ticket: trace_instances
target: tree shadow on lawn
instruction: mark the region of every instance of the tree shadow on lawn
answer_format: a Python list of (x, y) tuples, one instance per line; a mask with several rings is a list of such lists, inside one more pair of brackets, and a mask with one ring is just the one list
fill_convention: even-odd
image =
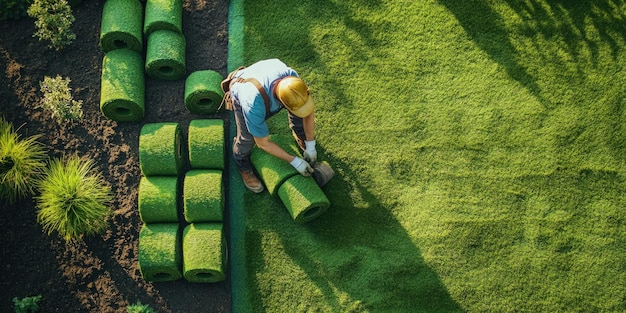
[[(544, 47), (542, 43), (557, 44), (562, 51), (575, 62), (580, 62), (581, 51), (590, 50), (592, 64), (596, 66), (600, 58), (598, 42), (602, 41), (608, 44), (614, 59), (618, 57), (618, 51), (622, 48), (620, 42), (626, 39), (625, 14), (619, 10), (625, 5), (623, 1), (615, 0), (596, 1), (592, 0), (571, 1), (563, 0), (533, 0), (529, 1), (507, 0), (507, 4), (513, 9), (523, 22), (511, 33), (506, 27), (503, 17), (487, 2), (478, 0), (463, 1), (447, 0), (439, 0), (457, 19), (472, 40), (496, 62), (504, 67), (509, 76), (524, 86), (541, 101), (541, 91), (536, 78), (524, 67), (523, 57), (515, 46), (513, 36), (528, 37), (532, 42), (537, 53), (543, 57), (537, 62), (545, 62), (562, 69), (569, 65), (564, 63), (563, 56), (555, 55)], [(593, 30), (588, 26), (593, 26), (599, 35), (599, 39), (593, 38)], [(542, 40), (537, 40), (536, 35), (541, 35)]]
[[(294, 311), (305, 308), (311, 309), (309, 302), (325, 301), (325, 306), (334, 311), (353, 311), (368, 310), (380, 312), (462, 312), (463, 310), (452, 298), (436, 272), (424, 261), (420, 251), (402, 226), (390, 212), (393, 208), (384, 205), (359, 182), (355, 180), (357, 176), (348, 165), (331, 156), (324, 156), (320, 146), (321, 159), (329, 162), (337, 174), (324, 188), (332, 206), (318, 218), (304, 225), (294, 223), (278, 198), (274, 198), (270, 208), (254, 208), (261, 211), (272, 210), (259, 215), (271, 215), (262, 224), (263, 232), (274, 234), (279, 238), (279, 246), (268, 248), (282, 250), (298, 268), (293, 271), (301, 271), (307, 276), (303, 279), (312, 281), (315, 291), (301, 290), (303, 298), (292, 299)], [(256, 294), (264, 294), (261, 285), (267, 285), (258, 274), (270, 270), (274, 264), (266, 264), (262, 249), (258, 248), (258, 255), (248, 261), (255, 264), (249, 267), (252, 288), (256, 289)], [(248, 247), (262, 247), (263, 234), (247, 230)], [(290, 272), (290, 278), (279, 277), (280, 283), (292, 284), (291, 280), (301, 280), (303, 276)], [(267, 308), (261, 309), (257, 305), (254, 312), (265, 312)], [(262, 298), (253, 302), (260, 303), (268, 299)], [(280, 288), (271, 288), (275, 292)], [(271, 197), (264, 192), (264, 197)]]

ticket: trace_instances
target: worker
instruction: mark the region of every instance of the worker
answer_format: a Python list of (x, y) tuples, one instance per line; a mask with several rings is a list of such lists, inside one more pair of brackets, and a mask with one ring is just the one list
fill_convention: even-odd
[[(261, 149), (270, 154), (289, 163), (301, 174), (305, 176), (311, 175), (314, 171), (312, 167), (317, 160), (314, 113), (315, 103), (307, 85), (299, 76), (297, 72), (278, 59), (270, 59), (257, 62), (247, 67), (240, 69), (229, 74), (229, 82), (230, 100), (235, 117), (237, 132), (233, 142), (233, 157), (246, 188), (255, 193), (261, 193), (264, 189), (263, 185), (254, 172), (250, 159), (252, 149), (255, 144)], [(270, 133), (266, 120), (284, 108), (288, 111), (289, 126), (302, 152), (302, 157), (288, 153), (278, 145), (270, 140)]]

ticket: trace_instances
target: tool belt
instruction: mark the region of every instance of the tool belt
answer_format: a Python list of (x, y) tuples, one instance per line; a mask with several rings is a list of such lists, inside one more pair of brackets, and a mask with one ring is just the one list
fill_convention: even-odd
[(249, 82), (253, 83), (262, 96), (264, 100), (265, 107), (266, 113), (266, 117), (269, 117), (271, 115), (270, 108), (270, 101), (269, 97), (260, 83), (257, 79), (253, 78), (243, 78), (239, 77), (235, 78), (233, 76), (239, 71), (245, 68), (243, 65), (235, 70), (228, 74), (228, 75), (221, 83), (221, 88), (224, 93), (224, 95), (221, 106), (223, 105), (225, 109), (230, 111), (233, 110), (233, 101), (231, 93), (231, 88), (234, 83), (245, 83)]

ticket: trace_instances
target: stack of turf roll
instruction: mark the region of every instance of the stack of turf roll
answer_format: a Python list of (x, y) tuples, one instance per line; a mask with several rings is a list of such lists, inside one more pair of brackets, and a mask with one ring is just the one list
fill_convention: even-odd
[(185, 106), (190, 112), (198, 114), (212, 114), (218, 112), (224, 94), (221, 88), (222, 75), (212, 70), (200, 70), (192, 73), (188, 76), (185, 82), (185, 87), (184, 102)]
[(181, 237), (178, 223), (151, 223), (142, 225), (139, 236), (138, 262), (140, 271), (145, 280), (150, 281), (158, 282), (178, 280), (182, 277), (181, 247)]
[(106, 53), (112, 50), (126, 48), (142, 53), (143, 49), (142, 31), (143, 19), (143, 5), (137, 0), (106, 0), (102, 10), (101, 29), (99, 43), (101, 50)]
[(143, 33), (147, 40), (145, 71), (147, 75), (155, 79), (164, 80), (177, 80), (183, 77), (186, 72), (185, 56), (186, 44), (185, 38), (182, 32), (182, 0), (147, 0), (146, 3)]
[(138, 121), (142, 119), (144, 115), (145, 97), (145, 90), (143, 64), (143, 59), (139, 52), (129, 49), (116, 49), (105, 54), (102, 65), (101, 84), (100, 109), (103, 115), (114, 121), (123, 122), (129, 122)]
[(139, 238), (139, 267), (145, 280), (157, 282), (176, 280), (182, 278), (182, 253), (178, 205), (179, 201), (179, 177), (183, 162), (183, 148), (180, 128), (178, 123), (166, 122), (145, 124), (141, 130), (139, 140), (139, 156), (140, 168), (143, 175), (139, 185), (138, 208), (140, 217), (143, 223)]
[[(295, 222), (300, 223), (306, 223), (318, 217), (327, 210), (331, 203), (312, 177), (306, 177), (301, 175), (288, 163), (271, 155), (255, 146), (251, 156), (251, 160), (259, 175), (265, 184), (269, 192), (280, 199)], [(298, 155), (299, 151), (294, 139), (288, 136), (272, 135), (271, 139), (282, 148), (289, 153)]]
[(227, 249), (222, 223), (194, 223), (186, 226), (183, 232), (183, 271), (185, 279), (191, 282), (204, 283), (213, 283), (225, 280), (227, 265)]
[(182, 143), (182, 135), (178, 123), (172, 122), (164, 122), (160, 123), (150, 123), (143, 126), (140, 133), (139, 144), (139, 157), (141, 173), (145, 176), (178, 176), (181, 171), (183, 162), (184, 146)]
[(143, 5), (137, 0), (107, 0), (103, 6), (99, 44), (101, 49), (105, 54), (102, 65), (100, 109), (104, 116), (118, 122), (134, 122), (143, 119), (145, 108), (145, 88), (143, 50), (143, 35), (142, 31), (143, 19)]
[(184, 219), (189, 224), (183, 231), (183, 275), (189, 282), (217, 282), (225, 279), (225, 271), (227, 263), (226, 244), (223, 231), (224, 205), (223, 171), (224, 167), (224, 122), (220, 119), (203, 119), (199, 120), (192, 120), (189, 125), (188, 138), (189, 164), (192, 169), (185, 174), (183, 193)]

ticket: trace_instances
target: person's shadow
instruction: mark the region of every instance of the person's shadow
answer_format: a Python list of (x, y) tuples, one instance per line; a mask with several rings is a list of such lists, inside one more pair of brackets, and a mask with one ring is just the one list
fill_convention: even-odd
[[(332, 166), (337, 175), (323, 188), (331, 203), (331, 207), (318, 218), (305, 224), (296, 224), (278, 199), (266, 193), (246, 198), (247, 219), (254, 219), (246, 233), (246, 251), (256, 251), (255, 255), (248, 255), (247, 274), (251, 301), (255, 312), (264, 312), (268, 311), (262, 303), (268, 300), (261, 296), (268, 283), (263, 281), (268, 278), (267, 271), (282, 270), (274, 261), (266, 261), (261, 247), (267, 244), (267, 234), (278, 237), (279, 245), (264, 249), (279, 249), (278, 256), (288, 255), (288, 262), (298, 267), (294, 271), (303, 272), (321, 294), (304, 296), (300, 299), (291, 299), (295, 308), (308, 306), (297, 301), (323, 301), (322, 307), (329, 308), (335, 312), (368, 310), (378, 312), (463, 312), (462, 308), (454, 301), (436, 273), (424, 260), (419, 249), (396, 218), (389, 211), (393, 208), (386, 207), (356, 179), (357, 175), (351, 171), (351, 167), (332, 156), (323, 155), (323, 147), (318, 146), (321, 158)], [(285, 277), (276, 277), (279, 288), (285, 288)]]

